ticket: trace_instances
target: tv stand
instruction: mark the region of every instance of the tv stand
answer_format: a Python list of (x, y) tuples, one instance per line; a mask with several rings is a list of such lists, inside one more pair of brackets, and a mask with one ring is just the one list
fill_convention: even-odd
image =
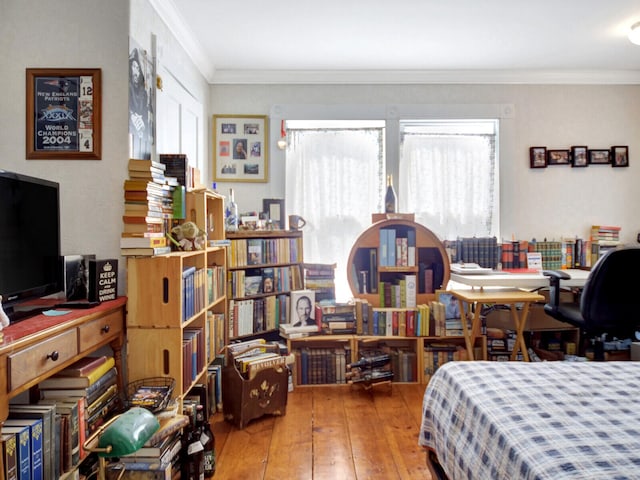
[(29, 390), (32, 401), (37, 401), (37, 386), (40, 382), (65, 368), (74, 362), (106, 346), (110, 346), (113, 352), (118, 374), (119, 390), (124, 391), (123, 377), (122, 350), (124, 343), (124, 334), (126, 297), (120, 297), (115, 300), (104, 302), (95, 308), (75, 310), (61, 316), (46, 316), (42, 314), (11, 324), (3, 330), (4, 340), (0, 345), (0, 423), (7, 419), (10, 399)]

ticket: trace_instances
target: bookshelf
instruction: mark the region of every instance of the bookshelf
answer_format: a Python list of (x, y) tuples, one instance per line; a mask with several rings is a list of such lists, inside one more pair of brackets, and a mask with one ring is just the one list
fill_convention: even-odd
[(279, 323), (286, 323), (290, 291), (302, 289), (304, 284), (301, 265), (303, 261), (303, 242), (302, 231), (275, 231), (244, 231), (226, 234), (230, 244), (227, 261), (228, 275), (228, 302), (229, 320), (225, 334), (227, 343), (237, 340), (257, 336), (278, 335)]
[(435, 291), (448, 284), (450, 275), (449, 260), (444, 244), (438, 239), (436, 235), (424, 226), (406, 218), (387, 218), (375, 222), (357, 238), (350, 252), (348, 260), (348, 282), (354, 297), (365, 299), (375, 307), (383, 306), (381, 296), (381, 285), (392, 285), (397, 283), (408, 275), (415, 276), (416, 282), (415, 304), (426, 303), (435, 299)]
[[(213, 361), (224, 344), (224, 325), (227, 317), (226, 304), (226, 246), (214, 246), (201, 250), (178, 252), (152, 257), (129, 257), (127, 266), (128, 282), (128, 299), (127, 332), (128, 346), (127, 369), (129, 382), (155, 377), (173, 378), (176, 382), (172, 397), (178, 399), (180, 411), (184, 397), (196, 383), (204, 383), (208, 365)], [(187, 217), (207, 232), (208, 241), (224, 239), (223, 216), (223, 197), (210, 191), (187, 192)]]

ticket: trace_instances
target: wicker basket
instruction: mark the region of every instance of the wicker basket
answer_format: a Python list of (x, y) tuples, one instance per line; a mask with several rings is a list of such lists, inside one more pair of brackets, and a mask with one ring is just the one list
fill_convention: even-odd
[(135, 381), (128, 384), (127, 391), (128, 407), (142, 407), (154, 412), (159, 411), (167, 407), (175, 385), (175, 379), (168, 377), (152, 377)]

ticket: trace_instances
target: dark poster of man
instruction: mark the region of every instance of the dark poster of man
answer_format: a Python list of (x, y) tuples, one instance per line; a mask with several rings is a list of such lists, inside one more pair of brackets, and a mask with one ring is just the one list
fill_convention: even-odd
[(155, 76), (153, 70), (153, 63), (149, 53), (138, 46), (134, 40), (130, 38), (129, 73), (129, 124), (130, 152), (131, 158), (142, 159), (150, 159), (155, 136), (154, 127), (154, 93), (153, 84)]

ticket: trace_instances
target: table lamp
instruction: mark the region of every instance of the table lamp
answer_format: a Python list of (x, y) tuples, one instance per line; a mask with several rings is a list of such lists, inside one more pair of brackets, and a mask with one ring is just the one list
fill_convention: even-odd
[[(148, 410), (140, 407), (134, 407), (122, 414), (115, 416), (103, 425), (86, 440), (83, 447), (86, 451), (97, 453), (99, 462), (98, 480), (106, 480), (106, 458), (123, 456), (137, 452), (152, 436), (159, 428), (159, 422), (155, 415)], [(119, 474), (118, 479), (124, 474), (124, 468)], [(96, 444), (97, 438), (97, 446), (91, 446)]]

